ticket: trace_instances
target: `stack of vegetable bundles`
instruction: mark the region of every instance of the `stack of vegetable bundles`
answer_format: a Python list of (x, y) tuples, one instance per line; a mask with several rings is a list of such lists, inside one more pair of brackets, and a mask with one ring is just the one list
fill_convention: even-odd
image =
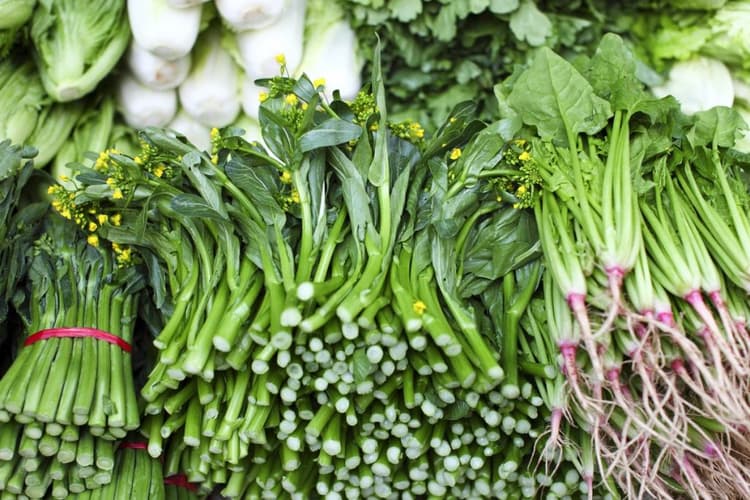
[(236, 122), (244, 128), (248, 138), (259, 138), (258, 107), (266, 92), (255, 81), (278, 73), (280, 66), (295, 76), (304, 72), (314, 78), (326, 78), (331, 89), (338, 89), (345, 98), (353, 98), (360, 86), (356, 40), (340, 8), (335, 3), (316, 0), (219, 0), (208, 3), (203, 0), (129, 0), (127, 6), (133, 37), (126, 56), (127, 68), (117, 82), (118, 105), (127, 123), (133, 127), (168, 126), (186, 135), (197, 147), (210, 148), (210, 128), (224, 127)]

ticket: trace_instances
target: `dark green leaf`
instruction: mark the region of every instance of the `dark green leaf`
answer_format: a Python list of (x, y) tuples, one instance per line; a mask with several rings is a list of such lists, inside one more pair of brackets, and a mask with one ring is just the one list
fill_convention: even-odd
[(333, 146), (345, 143), (358, 138), (362, 131), (358, 125), (342, 120), (334, 118), (329, 118), (312, 129), (306, 132), (300, 137), (299, 142), (300, 148), (302, 152), (307, 152), (315, 149)]

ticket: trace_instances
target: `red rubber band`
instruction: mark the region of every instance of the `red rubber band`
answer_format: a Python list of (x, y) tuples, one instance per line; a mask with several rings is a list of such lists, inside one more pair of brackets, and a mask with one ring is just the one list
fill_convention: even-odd
[(145, 442), (124, 442), (120, 444), (120, 449), (148, 450), (148, 444)]
[(42, 330), (33, 334), (26, 338), (23, 346), (28, 346), (36, 342), (52, 338), (83, 338), (88, 337), (93, 338), (117, 345), (124, 351), (130, 353), (131, 351), (131, 345), (118, 336), (95, 328), (77, 327), (65, 327), (61, 328), (54, 328)]
[(199, 488), (194, 484), (188, 481), (186, 474), (175, 474), (164, 479), (164, 485), (171, 485), (184, 488), (190, 491), (196, 492)]

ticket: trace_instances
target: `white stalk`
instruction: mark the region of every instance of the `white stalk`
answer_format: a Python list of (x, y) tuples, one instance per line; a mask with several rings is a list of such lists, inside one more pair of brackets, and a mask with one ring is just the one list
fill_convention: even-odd
[(133, 37), (140, 46), (160, 57), (171, 60), (180, 58), (189, 54), (196, 42), (200, 27), (202, 7), (198, 4), (191, 7), (177, 8), (171, 6), (167, 0), (128, 0), (127, 6), (131, 29)]
[(277, 21), (263, 28), (245, 31), (238, 33), (236, 39), (242, 64), (247, 74), (257, 78), (273, 77), (279, 74), (280, 59), (283, 55), (283, 61), (289, 73), (294, 73), (301, 62), (303, 53), (306, 4), (306, 0), (288, 0), (288, 4), (285, 12)]
[(174, 90), (156, 90), (146, 87), (131, 75), (125, 74), (118, 80), (116, 95), (118, 107), (128, 125), (135, 128), (143, 128), (151, 126), (162, 127), (168, 124), (177, 113), (177, 98)]
[(213, 0), (220, 15), (233, 30), (238, 31), (242, 31), (262, 28), (271, 24), (280, 19), (285, 9), (287, 1), (283, 0)]

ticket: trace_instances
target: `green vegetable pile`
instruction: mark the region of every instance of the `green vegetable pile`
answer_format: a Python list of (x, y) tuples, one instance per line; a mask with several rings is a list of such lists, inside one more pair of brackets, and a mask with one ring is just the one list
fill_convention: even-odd
[[(747, 64), (743, 1), (546, 2), (541, 0), (384, 0), (98, 1), (96, 8), (74, 1), (0, 2), (0, 300), (0, 498), (174, 499), (255, 498), (750, 498), (749, 396), (750, 180), (742, 80)], [(70, 37), (78, 29), (91, 34), (84, 42)]]

